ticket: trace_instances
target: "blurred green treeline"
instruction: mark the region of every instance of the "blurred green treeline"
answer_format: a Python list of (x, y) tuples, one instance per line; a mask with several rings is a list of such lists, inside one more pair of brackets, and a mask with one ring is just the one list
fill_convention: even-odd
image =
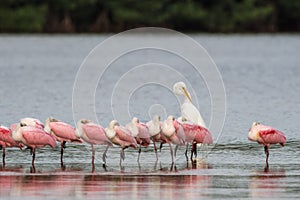
[(151, 26), (156, 26), (169, 28), (181, 31), (214, 32), (274, 32), (283, 31), (296, 32), (300, 31), (300, 0), (106, 0), (0, 0), (0, 32), (71, 32), (117, 32), (136, 27)]

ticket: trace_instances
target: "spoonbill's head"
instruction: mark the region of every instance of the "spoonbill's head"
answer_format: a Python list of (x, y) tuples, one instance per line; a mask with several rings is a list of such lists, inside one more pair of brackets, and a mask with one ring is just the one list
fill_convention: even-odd
[(175, 117), (171, 115), (169, 115), (166, 121), (171, 122), (173, 122), (175, 119)]
[(154, 123), (155, 122), (159, 122), (160, 120), (160, 116), (158, 115), (154, 115), (153, 118)]
[(189, 93), (184, 82), (178, 82), (174, 84), (173, 89), (174, 94), (178, 95), (182, 95), (187, 96), (185, 97), (189, 99), (190, 102), (191, 100), (191, 98)]
[(253, 122), (252, 127), (256, 126), (260, 124), (259, 122)]
[(42, 129), (44, 128), (44, 124), (39, 120), (34, 118), (26, 117), (27, 118), (23, 118), (20, 120), (20, 124), (23, 124), (23, 126), (31, 126)]
[(108, 127), (112, 129), (116, 126), (119, 126), (119, 124), (117, 120), (113, 120), (110, 122)]
[(86, 119), (82, 119), (79, 121), (83, 124), (86, 124), (91, 122), (91, 120)]
[(60, 121), (52, 117), (48, 117), (46, 120), (46, 124), (48, 122), (57, 122)]
[(259, 137), (258, 134), (258, 129), (255, 127), (261, 124), (258, 122), (253, 122), (253, 123), (250, 129), (249, 128), (248, 139), (252, 141), (257, 141)]
[(133, 117), (132, 121), (134, 124), (138, 124), (139, 123), (139, 119), (137, 117)]

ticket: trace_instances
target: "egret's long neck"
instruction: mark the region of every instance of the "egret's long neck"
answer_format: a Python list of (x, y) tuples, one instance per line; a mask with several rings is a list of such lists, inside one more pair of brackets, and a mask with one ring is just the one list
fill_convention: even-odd
[(185, 95), (184, 98), (183, 103), (192, 103)]

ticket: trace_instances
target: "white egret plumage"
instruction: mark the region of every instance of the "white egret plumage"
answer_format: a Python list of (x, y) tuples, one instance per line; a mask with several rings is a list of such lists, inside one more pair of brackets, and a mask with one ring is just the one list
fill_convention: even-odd
[[(181, 105), (181, 116), (178, 120), (182, 122), (183, 122), (187, 121), (195, 124), (200, 126), (204, 128), (206, 128), (206, 125), (199, 111), (192, 102), (191, 97), (184, 82), (178, 82), (174, 84), (173, 89), (174, 94), (175, 94), (179, 96), (185, 96), (185, 98), (182, 104)], [(193, 142), (192, 154), (198, 155), (197, 154), (196, 145), (198, 144), (194, 143)], [(186, 150), (186, 154), (187, 156), (187, 152)], [(191, 159), (192, 157), (192, 156), (191, 154)]]

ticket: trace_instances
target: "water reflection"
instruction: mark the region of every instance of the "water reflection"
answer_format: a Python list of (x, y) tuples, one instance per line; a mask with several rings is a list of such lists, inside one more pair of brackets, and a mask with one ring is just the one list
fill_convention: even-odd
[(286, 179), (285, 170), (283, 169), (271, 169), (267, 166), (266, 165), (263, 171), (257, 171), (255, 175), (256, 176), (251, 177), (250, 180), (249, 186), (250, 192), (250, 196), (253, 197), (263, 198), (268, 197), (278, 198), (279, 196), (283, 196), (286, 190)]
[(175, 199), (182, 198), (186, 198), (190, 199), (197, 196), (206, 195), (203, 191), (211, 187), (211, 177), (206, 175), (201, 176), (185, 175), (160, 175), (156, 176), (140, 175), (126, 175), (122, 174), (114, 175), (102, 175), (92, 174), (86, 175), (78, 173), (70, 175), (63, 174), (47, 175), (30, 175), (18, 176), (14, 175), (0, 176), (0, 193), (1, 197), (17, 197), (22, 196), (33, 197), (38, 197), (48, 195), (53, 195), (70, 199), (76, 197), (85, 197), (94, 198), (100, 196), (105, 199), (109, 198), (121, 198), (140, 199), (145, 197), (153, 199), (156, 198), (161, 198), (166, 199), (171, 197)]

